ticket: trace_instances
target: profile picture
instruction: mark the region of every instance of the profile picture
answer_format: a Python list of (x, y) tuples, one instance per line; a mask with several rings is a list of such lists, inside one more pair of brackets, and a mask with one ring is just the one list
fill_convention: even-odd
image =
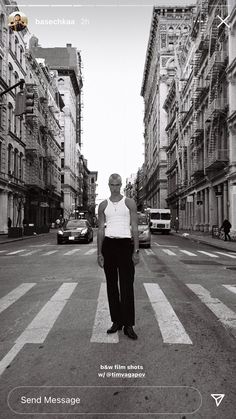
[(17, 12), (13, 12), (8, 18), (8, 25), (11, 30), (20, 32), (21, 31), (27, 28), (28, 20), (26, 16), (21, 12), (19, 11), (15, 11)]

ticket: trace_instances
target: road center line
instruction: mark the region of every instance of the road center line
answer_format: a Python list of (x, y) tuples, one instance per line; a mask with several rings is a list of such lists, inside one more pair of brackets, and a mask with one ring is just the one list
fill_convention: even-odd
[(156, 319), (158, 323), (163, 339), (164, 343), (175, 344), (192, 344), (191, 340), (177, 316), (171, 305), (160, 288), (158, 284), (144, 283), (145, 288), (154, 311)]
[(14, 303), (32, 288), (37, 283), (23, 283), (16, 288), (10, 292), (5, 296), (0, 299), (0, 313), (2, 312)]
[(74, 290), (78, 283), (63, 283), (58, 290), (40, 311), (37, 315), (29, 325), (24, 331), (17, 339), (14, 346), (12, 348), (5, 356), (0, 362), (0, 375), (2, 374), (7, 366), (15, 357), (18, 353), (23, 347), (25, 343), (43, 343), (47, 336), (49, 332)]
[(98, 300), (96, 313), (94, 323), (93, 330), (90, 342), (99, 343), (118, 343), (119, 341), (118, 333), (111, 334), (107, 334), (106, 331), (110, 326), (110, 318), (109, 309), (106, 291), (106, 283), (101, 283), (100, 290)]

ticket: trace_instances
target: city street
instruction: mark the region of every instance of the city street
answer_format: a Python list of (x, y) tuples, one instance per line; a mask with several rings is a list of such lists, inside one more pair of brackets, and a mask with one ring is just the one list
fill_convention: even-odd
[[(136, 269), (135, 286), (137, 342), (130, 340), (122, 331), (108, 336), (106, 332), (110, 322), (103, 269), (98, 268), (96, 257), (96, 231), (93, 243), (81, 244), (57, 245), (55, 232), (46, 235), (11, 243), (1, 244), (0, 249), (0, 299), (1, 343), (0, 351), (1, 397), (0, 417), (6, 419), (21, 417), (41, 418), (40, 413), (54, 413), (51, 418), (71, 417), (116, 418), (123, 413), (125, 419), (130, 412), (137, 415), (128, 417), (142, 418), (148, 412), (148, 418), (156, 418), (167, 412), (173, 418), (185, 418), (189, 416), (198, 419), (235, 419), (236, 315), (236, 286), (235, 281), (236, 253), (217, 249), (173, 235), (152, 235), (152, 248), (140, 250), (140, 263)], [(79, 398), (75, 404), (51, 403), (47, 405), (42, 402), (44, 395), (56, 397)], [(218, 408), (211, 394), (226, 394)], [(21, 396), (38, 398), (37, 402), (20, 403)]]

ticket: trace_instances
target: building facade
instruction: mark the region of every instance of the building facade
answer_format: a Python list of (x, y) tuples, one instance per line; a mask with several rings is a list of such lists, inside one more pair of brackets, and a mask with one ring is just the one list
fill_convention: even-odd
[(168, 88), (175, 73), (175, 45), (181, 36), (183, 44), (191, 28), (194, 10), (193, 6), (185, 7), (154, 7), (146, 58), (141, 93), (144, 99), (144, 130), (145, 152), (145, 199), (148, 207), (154, 207), (165, 208), (167, 205), (166, 201), (167, 195), (167, 178), (166, 174), (167, 164), (167, 157), (166, 153), (167, 141), (167, 134), (165, 129), (167, 124), (167, 116), (166, 112), (163, 108), (164, 102), (167, 95)]
[(25, 184), (27, 188), (24, 218), (24, 224), (34, 224), (38, 231), (42, 231), (43, 227), (49, 226), (60, 215), (61, 209), (61, 157), (60, 159), (62, 128), (60, 125), (60, 116), (64, 104), (57, 87), (57, 81), (54, 73), (50, 73), (44, 61), (36, 59), (30, 49), (26, 53), (26, 67), (25, 90), (34, 94), (33, 114), (25, 114), (25, 163), (26, 167)]
[(218, 15), (225, 19), (230, 11), (224, 1), (215, 2), (202, 0), (197, 2), (197, 11), (190, 38), (188, 40), (188, 53), (178, 48), (182, 66), (177, 62), (175, 79), (178, 83), (172, 83), (164, 106), (168, 115), (168, 123), (166, 128), (168, 135), (168, 145), (167, 149), (168, 159), (168, 193), (167, 202), (172, 211), (172, 216), (178, 216), (180, 221), (180, 228), (208, 231), (215, 225), (221, 226), (223, 219), (228, 218), (235, 230), (235, 132), (235, 87), (233, 78), (235, 55), (233, 23), (235, 11), (232, 7), (230, 12), (231, 30), (224, 24), (220, 25)]
[[(15, 115), (15, 108), (16, 94), (21, 90), (19, 86), (0, 96), (0, 210), (0, 233), (7, 233), (8, 230), (7, 225), (8, 217), (10, 218), (13, 226), (17, 226), (21, 225), (24, 214), (24, 205), (26, 193), (25, 180), (25, 127), (23, 118)], [(1, 0), (0, 8), (0, 93), (15, 85), (26, 76), (26, 66), (24, 54), (25, 50), (25, 46), (22, 33), (9, 30), (7, 18), (10, 12), (17, 10), (15, 3), (11, 9), (5, 5), (10, 3)]]
[(65, 105), (63, 111), (60, 122), (64, 132), (64, 138), (62, 142), (61, 167), (61, 175), (64, 210), (64, 217), (68, 218), (74, 211), (83, 198), (81, 196), (81, 187), (78, 186), (80, 176), (79, 171), (80, 166), (79, 161), (81, 153), (81, 99), (82, 85), (81, 62), (80, 53), (68, 43), (65, 48), (61, 47), (53, 48), (43, 48), (38, 45), (37, 39), (34, 38), (32, 44), (32, 51), (36, 58), (44, 58), (50, 70), (57, 72), (57, 81), (59, 91)]

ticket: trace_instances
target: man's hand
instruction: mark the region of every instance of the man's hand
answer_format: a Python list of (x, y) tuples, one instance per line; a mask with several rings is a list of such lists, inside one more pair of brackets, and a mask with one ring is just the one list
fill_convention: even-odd
[(104, 266), (104, 259), (103, 255), (98, 255), (97, 258), (98, 264), (102, 269)]
[(134, 265), (137, 265), (138, 264), (140, 260), (139, 257), (139, 253), (134, 252), (132, 258)]

